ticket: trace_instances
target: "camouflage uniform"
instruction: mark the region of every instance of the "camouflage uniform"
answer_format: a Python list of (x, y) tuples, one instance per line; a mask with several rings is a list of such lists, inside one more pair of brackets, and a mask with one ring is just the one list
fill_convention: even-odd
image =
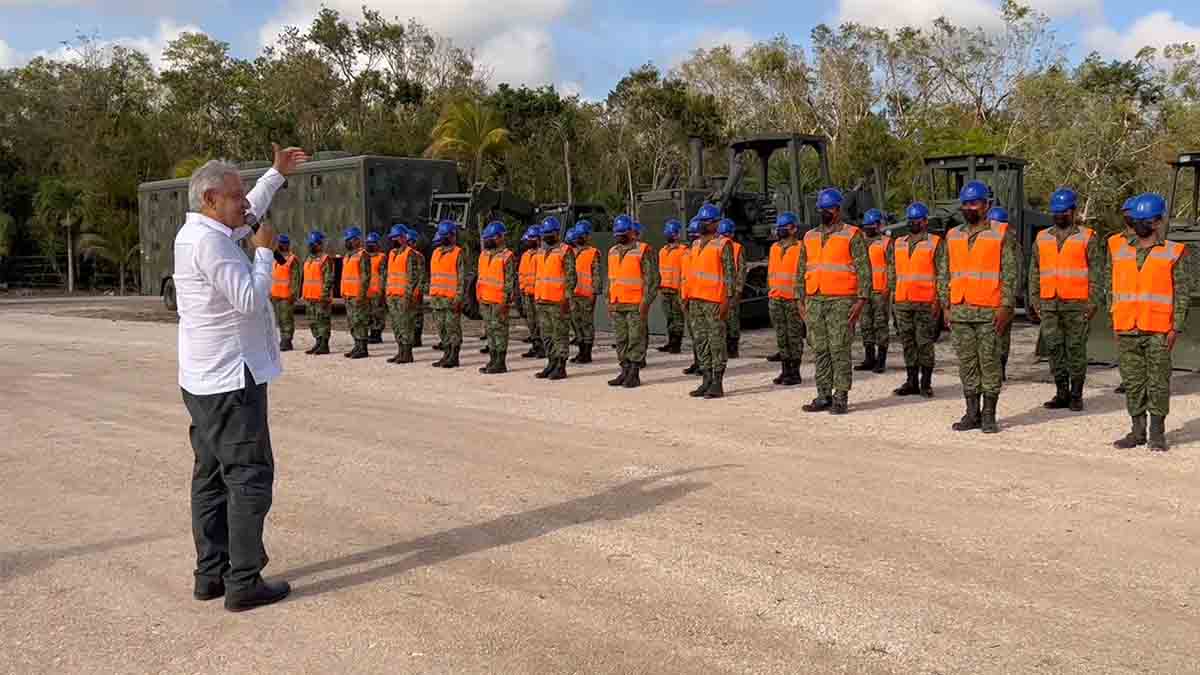
[[(794, 292), (795, 299), (770, 298), (768, 302), (770, 320), (775, 329), (778, 349), (782, 359), (786, 361), (792, 361), (798, 364), (802, 360), (805, 335), (805, 325), (799, 313), (799, 304), (804, 296), (804, 276), (796, 270)], [(785, 256), (790, 247), (801, 245), (797, 239), (787, 239), (779, 242)]]
[[(456, 281), (455, 298), (435, 297), (430, 297), (432, 316), (444, 351), (448, 351), (452, 348), (460, 347), (462, 342), (462, 327), (461, 310), (465, 297), (466, 276), (464, 270), (465, 250), (461, 250), (456, 260)], [(438, 248), (445, 253), (450, 253), (456, 246), (446, 244)]]
[[(1086, 246), (1089, 300), (1041, 299), (1041, 291), (1039, 246), (1034, 244), (1028, 278), (1029, 297), (1041, 321), (1040, 334), (1043, 349), (1048, 355), (1052, 374), (1061, 391), (1076, 380), (1081, 390), (1088, 363), (1087, 346), (1090, 324), (1089, 314), (1094, 312), (1103, 297), (1104, 257), (1106, 250), (1099, 235), (1093, 234)], [(1046, 230), (1055, 236), (1060, 251), (1066, 239), (1080, 232), (1079, 226), (1074, 224), (1066, 231), (1054, 226)]]
[[(647, 313), (658, 291), (658, 280), (655, 271), (653, 249), (647, 246), (644, 254), (641, 259), (641, 274), (643, 297), (641, 304), (610, 304), (609, 311), (613, 322), (618, 360), (623, 363), (641, 364), (645, 360), (647, 345), (646, 321), (642, 313), (644, 308)], [(631, 251), (642, 245), (639, 241), (635, 240), (628, 244), (615, 244), (610, 251), (610, 256), (615, 251), (622, 259)]]
[[(740, 260), (735, 255), (735, 268), (736, 286), (726, 322), (726, 332), (727, 348), (736, 350), (740, 341), (741, 303), (747, 275), (748, 266), (745, 259), (746, 253), (744, 247)], [(732, 238), (725, 237), (728, 241), (733, 242)]]
[(403, 297), (387, 296), (387, 275), (384, 274), (384, 292), (388, 305), (391, 325), (397, 346), (411, 348), (415, 343), (417, 326), (416, 319), (422, 312), (419, 296), (420, 284), (425, 275), (425, 266), (424, 257), (414, 248), (407, 257), (407, 281)]
[[(932, 309), (938, 301), (936, 297), (931, 303), (911, 302), (895, 302), (893, 309), (897, 332), (901, 340), (906, 368), (922, 368), (931, 369), (935, 367), (935, 344), (940, 316), (935, 320)], [(888, 277), (889, 295), (894, 298), (896, 285), (895, 252), (895, 242), (888, 255)], [(934, 253), (934, 265), (935, 270), (947, 267), (945, 238), (940, 238), (939, 243)], [(908, 251), (911, 256), (917, 245), (930, 237), (928, 231), (923, 231), (919, 234), (909, 234), (907, 240)]]
[[(694, 298), (689, 298), (687, 310), (692, 330), (692, 337), (699, 360), (702, 373), (723, 373), (727, 364), (727, 322), (720, 319), (720, 304)], [(725, 284), (726, 298), (731, 310), (736, 290), (736, 270), (732, 247), (727, 245), (722, 247), (721, 260), (722, 274)], [(698, 241), (696, 251), (701, 250), (707, 240), (714, 237), (702, 237)], [(697, 263), (693, 260), (693, 271)]]
[(370, 334), (374, 336), (382, 332), (385, 326), (388, 310), (387, 304), (383, 288), (383, 284), (387, 277), (387, 254), (381, 251), (367, 254), (373, 259), (376, 255), (382, 258), (379, 271), (380, 281), (380, 294), (374, 297), (368, 297), (367, 302)]
[[(512, 254), (504, 268), (503, 292), (506, 304), (500, 305), (480, 301), (479, 306), (490, 355), (504, 354), (509, 350), (510, 314), (513, 300), (518, 296), (517, 281), (518, 257)], [(486, 248), (481, 255), (480, 269), (484, 268), (482, 257), (490, 258), (508, 251), (507, 247), (488, 250)]]
[[(881, 291), (873, 291), (864, 307), (859, 323), (862, 343), (866, 348), (878, 345), (882, 350), (886, 351), (890, 335), (890, 328), (889, 324), (890, 314), (889, 310), (891, 295), (887, 290)], [(893, 253), (893, 247), (889, 242), (885, 249), (885, 265), (890, 266)], [(864, 238), (869, 252), (869, 247), (875, 242), (880, 240), (883, 236), (867, 237), (864, 230)]]
[[(314, 338), (319, 339), (328, 339), (331, 333), (332, 313), (332, 302), (335, 280), (335, 270), (332, 256), (326, 258), (323, 271), (323, 284), (321, 300), (315, 303), (310, 301), (306, 302), (306, 314), (310, 322), (310, 329)], [(308, 260), (318, 259), (325, 254), (314, 255), (309, 253)]]
[[(571, 301), (571, 321), (574, 334), (581, 343), (590, 344), (594, 343), (595, 331), (595, 312), (596, 298), (602, 295), (604, 287), (600, 274), (601, 267), (599, 251), (593, 258), (591, 266), (591, 272), (594, 294), (592, 298), (572, 296)], [(594, 248), (590, 246), (581, 248)]]
[(271, 299), (276, 317), (281, 339), (289, 341), (293, 339), (295, 330), (294, 308), (296, 299), (301, 297), (301, 293), (303, 273), (303, 265), (298, 259), (292, 267), (289, 285), (292, 299)]
[[(520, 301), (528, 329), (531, 342), (536, 346), (542, 344), (542, 340), (540, 332), (540, 322), (538, 317), (536, 301), (532, 292), (527, 293), (521, 291)], [(526, 256), (533, 256), (541, 253), (540, 245), (528, 249), (521, 254), (522, 259)]]
[[(570, 313), (564, 315), (560, 304), (551, 302), (536, 301), (541, 334), (547, 357), (552, 360), (565, 360), (569, 357)], [(572, 298), (577, 281), (574, 255), (565, 244), (559, 243), (555, 246), (565, 247), (566, 251), (564, 255), (565, 297)]]
[[(370, 309), (367, 296), (370, 279), (370, 262), (369, 255), (364, 252), (359, 259), (361, 280), (359, 294), (355, 297), (345, 297), (347, 320), (349, 332), (356, 341), (367, 341), (370, 321)], [(349, 255), (344, 259), (349, 261)]]
[[(806, 327), (809, 344), (814, 350), (815, 377), (819, 399), (833, 397), (843, 402), (852, 386), (851, 349), (853, 334), (849, 321), (853, 306), (859, 300), (868, 301), (872, 292), (872, 275), (866, 239), (859, 233), (851, 238), (850, 251), (858, 288), (856, 297), (824, 296), (820, 295), (808, 296), (804, 299), (807, 315)], [(823, 246), (829, 237), (849, 225), (839, 224), (828, 231), (824, 228), (819, 229)], [(807, 249), (802, 247), (799, 266), (799, 276), (805, 277), (807, 270)]]

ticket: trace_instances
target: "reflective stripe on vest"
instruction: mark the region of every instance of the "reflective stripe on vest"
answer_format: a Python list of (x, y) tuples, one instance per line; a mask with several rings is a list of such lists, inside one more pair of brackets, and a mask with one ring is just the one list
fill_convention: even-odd
[(1113, 280), (1112, 317), (1114, 330), (1120, 332), (1136, 330), (1152, 333), (1166, 333), (1174, 329), (1174, 299), (1173, 268), (1185, 251), (1184, 245), (1169, 241), (1152, 248), (1141, 268), (1137, 268), (1137, 250), (1124, 241), (1113, 254)]
[(590, 245), (579, 250), (576, 256), (576, 265), (577, 283), (574, 294), (576, 297), (593, 298), (595, 294), (595, 287), (592, 272), (593, 263), (598, 255), (598, 249)]
[(831, 235), (823, 244), (819, 230), (811, 230), (805, 234), (804, 243), (806, 250), (806, 294), (810, 296), (814, 295), (837, 296), (856, 296), (858, 291), (858, 280), (853, 264), (850, 243), (854, 235), (859, 232), (857, 227), (846, 225), (838, 232)]
[(768, 266), (769, 298), (774, 299), (794, 300), (796, 298), (795, 289), (798, 267), (802, 245), (795, 243), (787, 247), (786, 253), (782, 244), (777, 242), (770, 249)]
[(895, 302), (914, 302), (929, 303), (935, 300), (935, 253), (941, 237), (930, 234), (914, 246), (910, 255), (909, 237), (905, 236), (896, 240), (893, 250), (896, 277)]
[(408, 259), (413, 249), (405, 245), (402, 251), (395, 249), (391, 250), (388, 255), (388, 272), (386, 288), (387, 297), (397, 297), (402, 298), (406, 296), (409, 278), (408, 273)]
[(688, 248), (677, 244), (670, 244), (659, 250), (660, 288), (667, 290), (680, 290), (683, 274), (683, 260)]
[(448, 251), (440, 247), (434, 251), (430, 268), (430, 296), (454, 299), (457, 293), (458, 276), (457, 271), (457, 264), (462, 248), (455, 246)]
[(362, 290), (361, 279), (361, 262), (364, 251), (360, 249), (349, 257), (344, 259), (342, 271), (341, 284), (341, 294), (344, 299), (351, 298), (358, 298)]
[(275, 262), (273, 267), (272, 276), (271, 298), (290, 301), (295, 299), (292, 294), (291, 281), (292, 272), (297, 261), (297, 257), (293, 254), (289, 254), (283, 264)]
[(565, 273), (565, 257), (566, 249), (564, 245), (560, 244), (554, 248), (545, 252), (538, 262), (534, 293), (536, 301), (545, 302), (561, 303), (565, 298), (566, 294), (565, 289), (566, 282)]
[(308, 301), (319, 301), (323, 299), (324, 287), (324, 269), (329, 256), (324, 254), (319, 258), (308, 258), (304, 264), (302, 291), (302, 298)]
[(525, 295), (531, 295), (534, 293), (537, 265), (541, 256), (539, 249), (531, 249), (524, 252), (520, 260), (518, 274), (520, 291)]
[(949, 262), (951, 303), (996, 308), (1001, 307), (1002, 295), (1000, 280), (1000, 271), (1003, 243), (1008, 224), (997, 223), (977, 234), (974, 243), (970, 244), (966, 226), (954, 227), (947, 236)]
[(644, 297), (644, 291), (642, 273), (642, 264), (644, 253), (646, 249), (645, 245), (638, 245), (621, 253), (616, 245), (610, 249), (608, 255), (609, 304), (642, 304)]
[(693, 245), (686, 284), (688, 297), (719, 304), (727, 301), (727, 289), (722, 267), (722, 255), (726, 242), (718, 238), (712, 238), (707, 244), (697, 240)]
[(1080, 228), (1079, 232), (1071, 235), (1064, 241), (1060, 251), (1057, 239), (1050, 229), (1044, 229), (1037, 236), (1040, 287), (1041, 299), (1087, 300), (1089, 296), (1087, 247), (1093, 234), (1090, 228)]
[(383, 281), (381, 272), (382, 268), (382, 264), (385, 258), (383, 252), (371, 253), (366, 254), (370, 257), (370, 269), (371, 275), (367, 294), (369, 298), (381, 297), (383, 289)]
[(490, 304), (504, 304), (506, 298), (504, 293), (505, 273), (506, 265), (513, 255), (509, 249), (497, 252), (484, 252), (480, 254), (478, 266), (478, 274), (476, 290), (478, 301)]
[(874, 292), (881, 293), (887, 290), (886, 248), (890, 242), (890, 237), (884, 236), (872, 241), (868, 249), (872, 272), (872, 288)]

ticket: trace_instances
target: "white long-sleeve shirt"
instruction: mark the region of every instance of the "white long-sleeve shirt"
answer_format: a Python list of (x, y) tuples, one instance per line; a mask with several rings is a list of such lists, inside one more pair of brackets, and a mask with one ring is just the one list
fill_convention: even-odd
[[(257, 248), (252, 265), (237, 242), (251, 231), (247, 227), (235, 231), (199, 213), (190, 212), (174, 241), (175, 268), (173, 277), (179, 314), (178, 341), (178, 381), (181, 388), (194, 395), (209, 395), (239, 390), (245, 386), (244, 372), (247, 366), (257, 385), (269, 382), (282, 374), (276, 323), (270, 300), (273, 256), (271, 249)], [(286, 179), (271, 168), (258, 181), (247, 197), (254, 215), (261, 219), (268, 209), (275, 193)]]

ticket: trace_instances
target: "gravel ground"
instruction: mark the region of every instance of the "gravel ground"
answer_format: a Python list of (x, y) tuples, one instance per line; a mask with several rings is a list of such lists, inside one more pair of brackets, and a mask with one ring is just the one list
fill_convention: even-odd
[[(292, 580), (295, 591), (286, 603), (236, 616), (190, 598), (192, 553), (186, 492), (191, 464), (186, 415), (175, 384), (175, 330), (145, 309), (144, 321), (95, 320), (77, 313), (144, 311), (90, 306), (0, 306), (0, 424), (9, 440), (0, 445), (0, 672), (25, 673), (921, 673), (1199, 673), (1200, 491), (1195, 478), (1200, 437), (1200, 384), (1193, 374), (1176, 378), (1169, 454), (1114, 451), (1108, 444), (1127, 427), (1113, 369), (1092, 371), (1085, 413), (1050, 413), (1039, 406), (1052, 392), (1043, 365), (1030, 361), (1035, 328), (1018, 328), (1011, 380), (1001, 400), (1001, 435), (955, 434), (948, 427), (962, 411), (950, 346), (942, 342), (933, 400), (896, 399), (889, 394), (902, 378), (901, 364), (855, 382), (849, 417), (807, 416), (798, 409), (813, 396), (809, 363), (804, 386), (784, 391), (769, 384), (777, 369), (758, 358), (731, 362), (725, 401), (696, 401), (685, 396), (695, 381), (679, 373), (687, 358), (653, 353), (640, 390), (624, 391), (603, 386), (615, 367), (612, 350), (598, 348), (596, 365), (570, 368), (568, 381), (548, 384), (531, 376), (543, 364), (512, 358), (509, 376), (481, 377), (473, 340), (459, 371), (432, 370), (427, 348), (410, 367), (386, 364), (392, 350), (376, 348), (369, 360), (304, 356), (307, 334), (285, 358), (286, 375), (270, 388), (277, 473), (275, 504), (268, 526), (269, 574)], [(747, 336), (748, 354), (767, 354), (772, 336), (761, 330)], [(348, 349), (348, 335), (338, 331), (332, 347)]]

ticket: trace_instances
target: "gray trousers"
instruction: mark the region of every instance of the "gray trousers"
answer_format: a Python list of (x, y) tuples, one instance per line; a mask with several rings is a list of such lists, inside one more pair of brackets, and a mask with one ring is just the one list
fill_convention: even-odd
[(211, 395), (194, 395), (182, 390), (183, 401), (192, 419), (189, 432), (194, 455), (191, 489), (192, 530), (197, 554), (196, 577), (209, 579), (224, 578), (227, 589), (240, 590), (254, 586), (268, 561), (262, 538), (265, 518), (272, 504), (274, 465), (268, 425), (267, 384), (255, 384), (248, 367), (245, 371), (246, 386), (241, 390)]

